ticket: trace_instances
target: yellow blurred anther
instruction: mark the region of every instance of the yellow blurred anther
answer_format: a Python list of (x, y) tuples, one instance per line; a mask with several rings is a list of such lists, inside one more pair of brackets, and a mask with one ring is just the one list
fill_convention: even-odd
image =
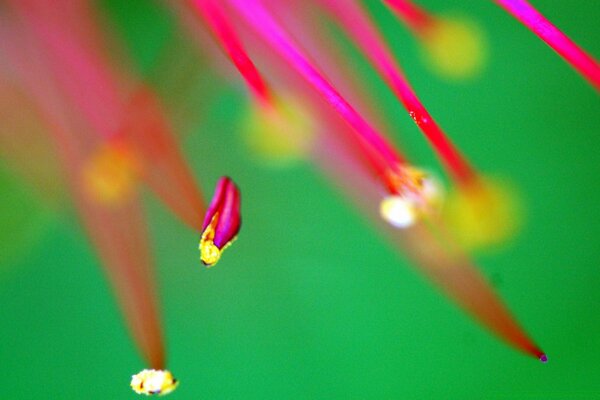
[(146, 369), (132, 376), (130, 386), (137, 394), (152, 395), (166, 395), (176, 389), (178, 382), (169, 371), (165, 370)]
[(82, 173), (83, 182), (83, 186), (86, 192), (93, 200), (103, 204), (110, 205), (118, 204), (129, 199), (134, 192), (139, 178), (139, 165), (133, 154), (126, 147), (113, 144), (105, 144), (100, 147), (87, 161), (84, 165)]
[(250, 104), (247, 116), (243, 121), (242, 130), (248, 145), (255, 155), (263, 161), (273, 165), (286, 165), (306, 158), (312, 147), (314, 140), (314, 124), (311, 114), (293, 97), (285, 95), (271, 98), (268, 102), (254, 101)]
[(441, 187), (437, 180), (422, 170), (412, 167), (400, 167), (397, 171), (389, 174), (387, 178), (389, 187), (392, 194), (384, 198), (380, 204), (380, 214), (382, 218), (393, 226), (399, 228), (406, 228), (415, 224), (419, 219), (436, 213), (440, 206), (442, 199), (442, 194)]
[(521, 207), (515, 189), (503, 182), (481, 179), (469, 186), (458, 190), (450, 196), (446, 204), (445, 215), (459, 242), (468, 249), (475, 250), (497, 246), (502, 244), (516, 234), (521, 223), (522, 217)]
[(477, 75), (484, 68), (487, 57), (487, 48), (484, 34), (478, 25), (472, 21), (465, 18), (451, 17), (440, 17), (423, 31), (422, 35), (424, 50), (424, 55), (433, 71), (444, 77), (455, 79), (466, 79)]

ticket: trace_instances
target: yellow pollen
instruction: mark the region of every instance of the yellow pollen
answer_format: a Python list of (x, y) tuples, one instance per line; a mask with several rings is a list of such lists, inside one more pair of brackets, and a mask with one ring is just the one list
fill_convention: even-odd
[(87, 161), (83, 166), (82, 175), (84, 188), (89, 196), (97, 202), (107, 205), (114, 205), (126, 201), (134, 193), (139, 175), (139, 166), (132, 154), (127, 149), (108, 144), (99, 148)]
[(220, 258), (221, 254), (221, 250), (218, 249), (211, 240), (203, 241), (202, 239), (200, 245), (201, 255), (201, 259), (204, 264), (208, 267), (212, 267), (217, 263)]
[(314, 143), (314, 132), (315, 128), (312, 116), (308, 110), (293, 97), (288, 95), (282, 95), (274, 99), (271, 103), (267, 104), (256, 101), (251, 103), (246, 117), (243, 121), (243, 125), (241, 130), (250, 149), (260, 160), (274, 166), (285, 166), (306, 158)]
[(452, 17), (446, 17), (438, 19), (423, 35), (424, 56), (429, 61), (428, 65), (437, 73), (448, 78), (463, 79), (475, 76), (484, 68), (487, 55), (487, 49), (484, 35), (479, 26), (466, 18)]
[(172, 376), (171, 372), (164, 370), (145, 369), (137, 374), (132, 376), (130, 386), (137, 394), (152, 395), (165, 395), (173, 391), (178, 386), (178, 381)]
[(386, 197), (381, 201), (379, 210), (382, 218), (396, 228), (407, 228), (413, 225), (420, 219), (438, 212), (442, 201), (442, 194), (441, 187), (437, 180), (426, 172), (417, 168), (406, 166), (402, 166), (398, 171), (392, 172), (388, 175), (388, 184), (396, 193)]
[(219, 213), (216, 213), (213, 217), (210, 223), (206, 228), (202, 234), (199, 246), (201, 253), (201, 260), (207, 267), (211, 267), (215, 265), (219, 260), (222, 252), (214, 243), (215, 230), (218, 219)]
[(505, 182), (485, 179), (454, 193), (450, 197), (445, 210), (445, 215), (457, 238), (467, 249), (478, 250), (497, 246), (502, 244), (516, 234), (522, 222), (522, 210), (516, 190)]

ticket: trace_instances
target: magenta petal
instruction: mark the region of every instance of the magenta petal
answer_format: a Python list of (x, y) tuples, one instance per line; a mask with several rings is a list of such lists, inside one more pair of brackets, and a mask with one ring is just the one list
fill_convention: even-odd
[(226, 190), (230, 183), (231, 179), (227, 177), (223, 177), (218, 181), (213, 198), (206, 212), (202, 227), (202, 232), (208, 227), (212, 220), (215, 214), (219, 211), (222, 206), (223, 201), (225, 196)]
[(236, 185), (232, 181), (228, 179), (229, 184), (226, 189), (225, 197), (220, 212), (219, 221), (215, 230), (214, 245), (221, 249), (235, 238), (239, 231), (241, 224), (241, 215), (240, 211), (241, 197), (240, 192)]

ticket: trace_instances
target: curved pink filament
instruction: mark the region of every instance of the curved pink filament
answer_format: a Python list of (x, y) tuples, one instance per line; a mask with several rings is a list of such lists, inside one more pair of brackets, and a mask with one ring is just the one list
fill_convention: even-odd
[[(375, 150), (386, 162), (388, 168), (394, 169), (405, 161), (368, 122), (345, 100), (292, 41), (284, 30), (273, 18), (260, 2), (253, 0), (231, 0), (240, 14), (256, 32), (280, 54), (293, 68), (297, 73), (303, 77), (347, 123), (353, 127), (355, 133), (363, 144)], [(385, 171), (378, 171), (383, 175)]]
[(471, 166), (455, 147), (427, 110), (410, 85), (382, 39), (376, 29), (362, 11), (359, 5), (351, 0), (342, 3), (336, 0), (321, 0), (331, 11), (331, 15), (339, 21), (344, 29), (348, 32), (383, 77), (409, 113), (453, 176), (460, 183), (467, 183), (472, 181), (476, 174)]
[(556, 27), (529, 3), (525, 0), (495, 0), (495, 2), (511, 14), (544, 41), (570, 64), (575, 69), (594, 86), (596, 90), (600, 90), (600, 65), (592, 56), (588, 54), (567, 36)]

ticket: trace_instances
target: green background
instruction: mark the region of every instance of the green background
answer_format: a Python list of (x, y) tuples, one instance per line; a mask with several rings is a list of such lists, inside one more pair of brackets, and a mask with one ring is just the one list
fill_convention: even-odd
[[(182, 381), (172, 399), (600, 399), (600, 244), (600, 160), (600, 101), (597, 93), (557, 55), (490, 1), (421, 1), (432, 10), (460, 10), (481, 22), (487, 32), (491, 55), (484, 76), (467, 83), (449, 83), (429, 73), (422, 65), (414, 38), (376, 1), (369, 5), (415, 87), (432, 114), (481, 170), (509, 177), (520, 189), (527, 205), (526, 226), (504, 251), (477, 256), (478, 263), (528, 331), (550, 355), (546, 366), (511, 349), (478, 326), (419, 275), (315, 169), (309, 165), (277, 170), (259, 165), (246, 151), (235, 124), (245, 105), (245, 89), (239, 79), (220, 85), (212, 72), (199, 74), (199, 121), (181, 143), (197, 177), (208, 189), (223, 173), (234, 177), (242, 189), (244, 226), (239, 239), (215, 268), (206, 270), (198, 264), (197, 237), (149, 195), (146, 205), (158, 275), (170, 370)], [(38, 218), (44, 229), (34, 229), (25, 249), (0, 264), (0, 399), (133, 399), (128, 377), (145, 367), (126, 330), (104, 274), (71, 209)], [(172, 38), (171, 16), (146, 1), (111, 1), (103, 4), (143, 70), (150, 77), (159, 51)], [(600, 11), (597, 0), (535, 0), (535, 5), (591, 54), (600, 55)], [(420, 165), (438, 165), (416, 127), (363, 61), (352, 64), (369, 85), (397, 140)], [(8, 243), (22, 224), (6, 222), (24, 204), (14, 190), (15, 183), (3, 178), (0, 198), (2, 239)]]

